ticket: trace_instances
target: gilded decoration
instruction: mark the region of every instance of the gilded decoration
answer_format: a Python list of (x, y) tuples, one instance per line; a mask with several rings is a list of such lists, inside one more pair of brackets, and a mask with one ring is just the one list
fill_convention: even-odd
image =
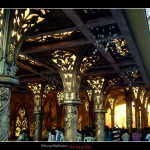
[[(33, 99), (31, 95), (25, 94), (20, 94), (22, 95), (17, 94), (13, 94), (11, 97), (10, 102), (10, 122), (9, 127), (10, 125), (9, 134), (9, 138), (13, 138), (19, 135), (20, 131), (24, 129), (23, 128), (29, 131), (31, 138), (33, 135), (33, 129), (32, 127), (34, 114), (33, 116), (33, 107), (34, 109), (33, 103)], [(20, 126), (16, 126), (16, 123), (18, 125)], [(17, 122), (15, 121), (18, 120)]]
[(28, 83), (28, 86), (32, 92), (34, 96), (35, 111), (36, 112), (41, 111), (42, 109), (42, 107), (44, 103), (45, 99), (49, 92), (50, 93), (53, 89), (54, 91), (54, 87), (53, 87), (45, 81), (45, 83)]
[(24, 107), (23, 107), (19, 109), (16, 119), (16, 123), (14, 124), (16, 125), (15, 136), (19, 137), (18, 136), (20, 135), (20, 131), (25, 130), (27, 130), (28, 126), (28, 119), (26, 113), (27, 113)]
[(87, 93), (89, 97), (90, 102), (92, 98), (92, 90), (87, 90)]
[(29, 62), (29, 64), (39, 66), (41, 66), (41, 64), (37, 63), (39, 62), (33, 61), (34, 60), (28, 58), (28, 57), (21, 54), (19, 54), (19, 59)]
[(75, 63), (76, 57), (75, 55), (70, 53), (66, 51), (56, 50), (58, 51), (55, 51), (52, 55), (53, 59), (51, 60), (57, 65), (58, 69), (59, 67), (60, 75), (62, 78), (63, 83), (64, 87), (64, 91), (68, 91), (69, 92), (73, 89), (75, 88), (72, 85), (72, 81), (74, 77), (73, 76), (74, 65)]
[(108, 101), (110, 105), (111, 109), (114, 109), (115, 99), (116, 98), (109, 98)]
[(41, 97), (41, 91), (42, 85), (39, 83), (28, 83), (28, 87), (30, 88), (34, 95), (34, 112), (38, 112), (41, 111), (42, 107), (41, 109), (42, 102)]
[[(85, 71), (87, 71), (92, 64), (97, 61), (99, 57), (97, 56), (92, 56), (86, 57), (82, 59), (80, 64), (79, 65), (78, 60), (75, 55), (67, 51), (60, 50), (56, 50), (56, 51), (52, 53), (52, 60), (56, 65), (57, 67), (63, 82), (64, 89), (63, 92), (64, 93), (63, 100), (64, 98), (63, 103), (68, 105), (63, 106), (65, 107), (65, 118), (64, 122), (65, 130), (65, 140), (68, 141), (76, 141), (76, 134), (77, 133), (73, 132), (77, 130), (78, 113), (77, 106), (79, 103), (79, 91), (80, 81), (82, 76)], [(79, 70), (76, 69), (80, 68), (79, 69)], [(86, 107), (87, 109), (89, 108), (87, 107)], [(60, 100), (60, 95), (59, 98)]]
[[(50, 13), (49, 10), (45, 9), (32, 9), (26, 8), (28, 9), (1, 9), (0, 12), (0, 47), (1, 51), (0, 60), (0, 64), (1, 68), (5, 68), (6, 69), (1, 70), (0, 74), (2, 74), (14, 76), (15, 74), (15, 64), (17, 60), (19, 53), (20, 48), (25, 38), (29, 33), (33, 31), (37, 24), (41, 23), (45, 18), (48, 13)], [(5, 65), (5, 62), (6, 62), (7, 65)], [(8, 41), (8, 37), (10, 37), (9, 39)], [(7, 49), (6, 47), (7, 44)]]
[(92, 87), (93, 88), (96, 95), (99, 95), (100, 94), (103, 87), (103, 86), (105, 79), (101, 77), (92, 77), (90, 76), (87, 81)]

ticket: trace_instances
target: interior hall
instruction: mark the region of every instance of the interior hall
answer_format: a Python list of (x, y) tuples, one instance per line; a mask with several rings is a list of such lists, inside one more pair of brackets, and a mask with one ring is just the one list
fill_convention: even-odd
[(51, 8), (1, 8), (0, 11), (0, 141), (66, 141), (75, 142), (100, 141), (150, 141), (150, 65), (149, 61), (150, 47), (150, 8), (133, 9), (121, 8), (117, 9), (113, 8)]

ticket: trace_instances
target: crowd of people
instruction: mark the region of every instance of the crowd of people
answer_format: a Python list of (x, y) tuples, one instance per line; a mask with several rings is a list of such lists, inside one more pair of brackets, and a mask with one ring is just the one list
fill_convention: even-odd
[[(150, 126), (149, 128), (145, 128), (138, 130), (135, 128), (132, 129), (132, 133), (129, 133), (128, 129), (116, 127), (113, 129), (112, 129), (107, 126), (105, 126), (104, 135), (104, 141), (150, 141)], [(44, 141), (45, 140), (46, 141), (52, 142), (55, 141), (64, 141), (64, 129), (60, 127), (59, 129), (52, 129), (54, 130), (47, 129), (47, 130)], [(85, 126), (84, 128), (80, 130), (78, 128), (77, 133), (77, 137), (76, 141), (85, 141), (83, 140), (87, 137), (89, 137), (93, 138), (94, 141), (95, 139), (95, 127), (91, 127)], [(19, 136), (17, 140), (18, 141), (33, 141), (26, 130), (22, 130), (24, 131), (21, 131)]]
[(118, 128), (120, 127), (112, 129), (107, 126), (105, 128), (105, 141), (135, 141), (133, 142), (142, 141), (150, 141), (150, 127), (148, 128), (143, 128), (139, 130), (137, 128), (133, 128), (131, 133), (129, 133), (128, 129), (122, 128)]

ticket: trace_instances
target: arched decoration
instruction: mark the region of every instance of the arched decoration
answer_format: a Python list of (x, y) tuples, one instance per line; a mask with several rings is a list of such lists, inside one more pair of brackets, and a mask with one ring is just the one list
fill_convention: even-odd
[(29, 127), (29, 121), (27, 111), (23, 105), (21, 108), (19, 108), (16, 118), (15, 125), (16, 126), (15, 129), (15, 136), (18, 137), (20, 133), (20, 131), (26, 130), (27, 131)]

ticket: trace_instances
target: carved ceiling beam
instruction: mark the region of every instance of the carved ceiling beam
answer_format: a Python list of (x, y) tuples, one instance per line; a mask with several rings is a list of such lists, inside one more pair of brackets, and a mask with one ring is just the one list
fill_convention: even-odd
[[(82, 29), (82, 27), (84, 24), (84, 23), (80, 17), (75, 11), (76, 10), (67, 9), (63, 9), (64, 13), (71, 19), (76, 26), (80, 28), (81, 31), (94, 46), (96, 42), (96, 38), (95, 40), (93, 33), (88, 29)], [(124, 73), (122, 73), (121, 69), (118, 67), (115, 61), (112, 57), (108, 52), (105, 52), (105, 48), (103, 47), (99, 48), (101, 47), (95, 46), (99, 51), (112, 66), (116, 72), (120, 75), (125, 82), (126, 84), (127, 82), (128, 86), (131, 86), (131, 83), (130, 82)]]
[(43, 77), (46, 77), (44, 75), (39, 73), (38, 71), (31, 67), (20, 62), (17, 62), (17, 65), (22, 68), (37, 75), (39, 75)]
[(85, 38), (81, 39), (77, 39), (77, 40), (66, 41), (57, 43), (45, 45), (33, 47), (31, 48), (22, 49), (21, 52), (23, 52), (25, 54), (35, 53), (48, 51), (51, 50), (63, 49), (64, 48), (78, 46), (87, 44), (91, 43)]
[[(82, 29), (87, 28), (95, 27), (97, 26), (111, 24), (115, 23), (115, 22), (112, 16), (106, 16), (108, 17), (99, 18), (86, 21), (86, 22), (82, 27)], [(26, 39), (26, 40), (29, 39), (33, 39), (35, 38), (49, 35), (54, 34), (66, 32), (75, 31), (80, 30), (80, 28), (76, 27), (69, 27), (69, 28), (54, 30), (56, 31), (51, 31), (43, 33), (32, 35), (28, 36)]]

